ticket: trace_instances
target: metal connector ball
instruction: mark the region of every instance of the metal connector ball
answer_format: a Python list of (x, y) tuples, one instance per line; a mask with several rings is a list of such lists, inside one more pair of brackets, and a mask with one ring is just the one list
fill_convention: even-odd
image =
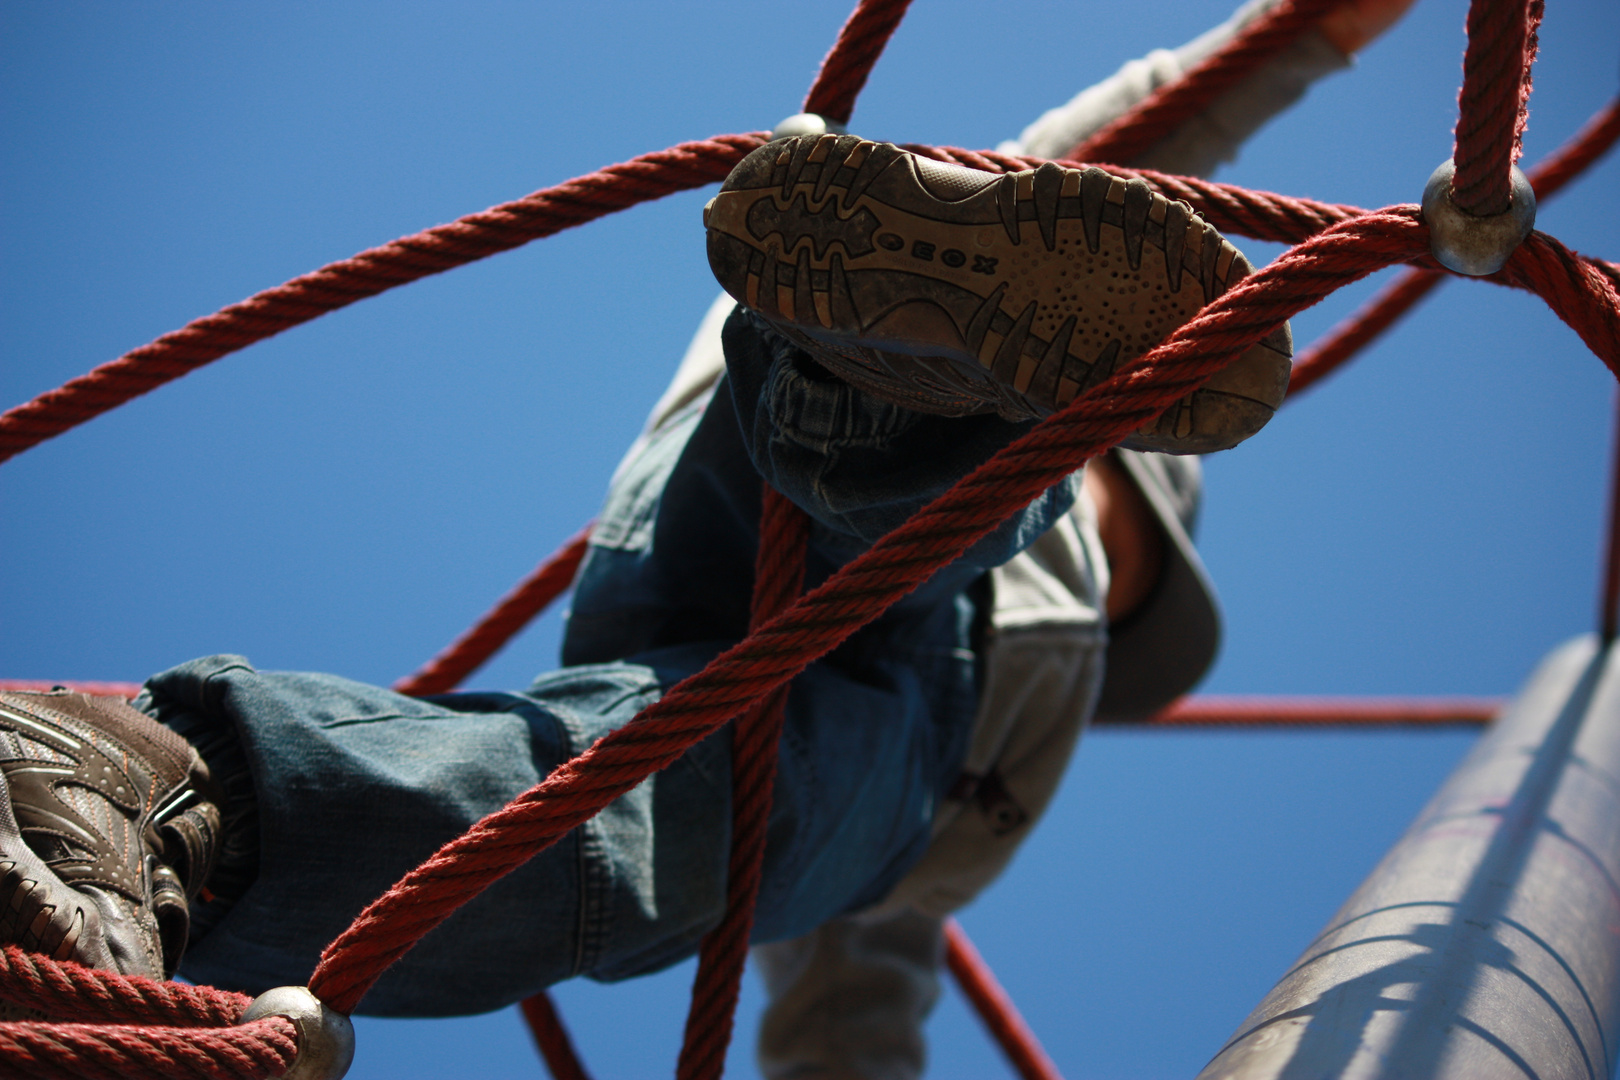
[(298, 1051), (296, 1059), (281, 1080), (341, 1080), (351, 1065), (355, 1050), (354, 1030), (348, 1017), (323, 1003), (304, 986), (286, 986), (271, 989), (258, 996), (241, 1016), (241, 1023), (277, 1015), (286, 1017), (293, 1022), (297, 1031)]
[(777, 124), (771, 135), (772, 141), (802, 135), (815, 135), (826, 134), (841, 135), (849, 133), (846, 126), (814, 113), (800, 113), (789, 116)]
[(1472, 276), (1485, 276), (1498, 271), (1534, 228), (1537, 201), (1528, 179), (1516, 166), (1511, 167), (1511, 200), (1509, 209), (1501, 214), (1484, 217), (1474, 215), (1456, 206), (1451, 197), (1451, 182), (1456, 168), (1449, 158), (1439, 166), (1429, 178), (1423, 194), (1421, 214), (1431, 233), (1431, 251), (1442, 266), (1457, 273)]

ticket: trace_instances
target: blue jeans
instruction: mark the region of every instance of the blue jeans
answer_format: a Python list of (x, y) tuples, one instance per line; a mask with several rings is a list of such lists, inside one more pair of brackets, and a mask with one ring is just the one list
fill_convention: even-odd
[[(183, 730), (230, 726), (250, 766), (259, 821), (258, 873), (252, 885), (190, 950), (181, 969), (190, 979), (250, 991), (306, 981), (320, 951), (366, 904), (437, 848), (617, 727), (746, 633), (763, 477), (813, 516), (807, 584), (818, 582), (1027, 428), (989, 416), (945, 420), (888, 405), (835, 380), (749, 314), (736, 312), (725, 330), (728, 374), (710, 400), (693, 404), (657, 431), (616, 476), (576, 585), (560, 668), (518, 693), (465, 692), (418, 700), (328, 675), (258, 672), (239, 656), (202, 658), (154, 677), (138, 705)], [(925, 848), (936, 804), (954, 781), (977, 705), (975, 636), (981, 575), (1028, 545), (1074, 502), (1079, 477), (1057, 486), (797, 679), (789, 697), (754, 940), (783, 939), (880, 900)], [(460, 910), (388, 971), (360, 1007), (378, 1015), (445, 1015), (495, 1009), (576, 974), (610, 981), (656, 970), (688, 957), (723, 914), (730, 827), (730, 727), (725, 727)]]

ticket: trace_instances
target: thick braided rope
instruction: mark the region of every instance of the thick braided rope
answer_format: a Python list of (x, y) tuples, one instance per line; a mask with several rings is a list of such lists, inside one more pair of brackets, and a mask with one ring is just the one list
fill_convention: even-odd
[(591, 1080), (549, 994), (542, 991), (521, 1001), (521, 1010), (553, 1080)]
[(0, 949), (0, 1000), (49, 1015), (53, 1022), (17, 1021), (0, 1023), (0, 1078), (21, 1077), (57, 1080), (89, 1077), (143, 1078), (194, 1077), (218, 1080), (280, 1076), (289, 1067), (298, 1049), (291, 1022), (278, 1016), (236, 1027), (251, 998), (213, 988), (114, 974), (5, 946)]
[[(1403, 272), (1375, 298), (1295, 357), (1288, 393), (1290, 400), (1335, 370), (1382, 333), (1448, 277), (1437, 270), (1410, 269)], [(1593, 116), (1572, 139), (1541, 161), (1527, 175), (1539, 203), (1553, 196), (1613, 146), (1620, 134), (1620, 97)]]
[(0, 415), (0, 462), (214, 360), (327, 313), (395, 287), (523, 245), (636, 204), (722, 180), (736, 163), (766, 139), (766, 133), (721, 136), (680, 145), (640, 157), (389, 243), (313, 271), (192, 322)]
[(1559, 318), (1577, 332), (1588, 348), (1620, 378), (1620, 267), (1573, 252), (1551, 236), (1533, 231), (1502, 270), (1490, 276), (1489, 280), (1538, 293)]
[[(1416, 269), (1406, 271), (1370, 302), (1297, 357), (1290, 377), (1289, 398), (1311, 387), (1368, 344), (1449, 276), (1437, 270)], [(1587, 259), (1569, 251), (1546, 235), (1535, 232), (1526, 244), (1534, 244), (1537, 253), (1521, 262), (1517, 271), (1510, 266), (1492, 277), (1497, 281), (1541, 292), (1546, 288), (1549, 305), (1564, 318), (1560, 305), (1581, 288), (1574, 280), (1581, 277), (1590, 282), (1591, 296), (1620, 295), (1617, 279), (1620, 271), (1612, 264)], [(1620, 374), (1613, 357), (1616, 337), (1613, 320), (1604, 316), (1601, 300), (1595, 310), (1584, 304), (1566, 320), (1616, 374)]]
[(803, 112), (817, 114), (841, 124), (847, 124), (851, 117), (856, 100), (877, 60), (909, 7), (910, 0), (861, 0), (842, 28), (832, 48), (823, 60), (802, 107)]
[(1091, 162), (1130, 163), (1194, 117), (1208, 110), (1213, 102), (1307, 32), (1319, 25), (1323, 17), (1346, 0), (1287, 0), (1257, 18), (1217, 51), (1173, 82), (1164, 85), (1073, 148), (1065, 157)]
[(297, 1041), (293, 1023), (285, 1017), (273, 1016), (240, 1026), (207, 1028), (110, 1024), (0, 1022), (0, 1078), (38, 1080), (262, 1080), (283, 1075), (297, 1056)]
[[(733, 735), (732, 802), (732, 844), (728, 870), (726, 911), (721, 923), (702, 940), (682, 1047), (676, 1071), (677, 1080), (717, 1080), (723, 1074), (762, 876), (764, 853), (788, 689), (786, 683), (753, 705), (738, 724)], [(802, 590), (810, 519), (802, 510), (767, 484), (764, 489), (750, 622), (751, 631), (789, 607)]]
[(44, 1012), (56, 1020), (214, 1027), (235, 1024), (252, 1000), (246, 996), (209, 987), (112, 974), (68, 961), (57, 961), (9, 945), (0, 950), (0, 1000)]
[(1453, 202), (1463, 210), (1481, 217), (1507, 212), (1510, 205), (1510, 167), (1520, 155), (1539, 26), (1543, 8), (1543, 0), (1472, 0), (1466, 25), (1467, 39), (1453, 159), (1455, 167), (1451, 190)]
[(514, 636), (570, 587), (586, 552), (591, 525), (587, 525), (542, 562), (472, 627), (414, 673), (396, 682), (392, 688), (399, 693), (417, 696), (445, 693), (453, 689), (497, 652)]
[(1243, 281), (1145, 357), (1091, 390), (1011, 445), (823, 584), (618, 730), (446, 846), (371, 905), (324, 952), (309, 987), (340, 1011), (350, 1012), (381, 972), (460, 905), (599, 810), (831, 649), (1056, 481), (1162, 411), (1284, 320), (1343, 284), (1424, 250), (1427, 234), (1410, 207), (1366, 215), (1324, 232)]

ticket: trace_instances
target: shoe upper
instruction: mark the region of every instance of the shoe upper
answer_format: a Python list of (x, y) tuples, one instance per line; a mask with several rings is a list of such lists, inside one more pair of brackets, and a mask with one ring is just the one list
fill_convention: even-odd
[(119, 699), (56, 691), (49, 693), (0, 692), (0, 941), (111, 971), (162, 978), (174, 973), (187, 940), (189, 902), (205, 883), (221, 836), (220, 815), (205, 764), (185, 740)]

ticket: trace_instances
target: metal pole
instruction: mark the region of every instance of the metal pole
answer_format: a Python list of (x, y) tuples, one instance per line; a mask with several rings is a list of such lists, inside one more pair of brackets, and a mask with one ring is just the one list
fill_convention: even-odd
[(1620, 1023), (1620, 650), (1606, 650), (1589, 634), (1554, 651), (1364, 883), (1198, 1077), (1202, 1080), (1385, 1080), (1608, 1079), (1614, 1074)]

